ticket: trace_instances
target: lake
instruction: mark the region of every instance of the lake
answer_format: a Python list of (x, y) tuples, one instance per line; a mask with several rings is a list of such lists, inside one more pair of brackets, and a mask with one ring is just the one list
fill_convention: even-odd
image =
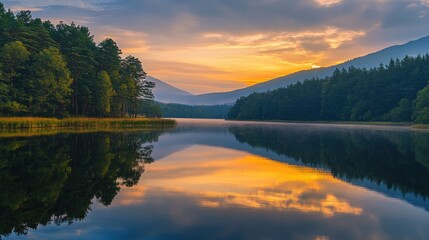
[(34, 136), (9, 135), (0, 137), (0, 235), (4, 239), (225, 239), (429, 239), (429, 133), (411, 131), (408, 127), (241, 122), (229, 122), (218, 120), (181, 120), (175, 129), (84, 133), (68, 133)]

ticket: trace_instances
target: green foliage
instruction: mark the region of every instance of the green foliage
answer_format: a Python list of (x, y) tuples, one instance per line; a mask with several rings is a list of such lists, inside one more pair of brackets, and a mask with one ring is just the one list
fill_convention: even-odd
[(412, 193), (422, 196), (427, 199), (429, 195), (429, 134), (402, 132), (385, 132), (354, 130), (342, 131), (326, 131), (326, 129), (299, 126), (280, 128), (273, 128), (272, 126), (250, 127), (233, 126), (229, 129), (240, 143), (246, 143), (255, 148), (265, 149), (298, 161), (305, 165), (311, 166), (331, 172), (334, 176), (348, 181), (355, 180), (371, 181), (378, 184), (382, 184), (391, 189), (400, 190), (403, 194)]
[(98, 110), (99, 106), (91, 106), (93, 91), (96, 91), (97, 86), (94, 86), (93, 82), (97, 81), (97, 63), (95, 60), (97, 52), (97, 48), (92, 36), (87, 28), (73, 24), (69, 25), (61, 23), (55, 26), (47, 24), (47, 26), (53, 39), (59, 43), (61, 51), (66, 59), (68, 69), (70, 70), (71, 75), (74, 80), (71, 87), (73, 91), (71, 101), (71, 113), (81, 115), (91, 115), (92, 110)]
[(131, 56), (127, 56), (121, 63), (121, 69), (120, 73), (121, 79), (121, 84), (118, 90), (118, 95), (117, 100), (120, 105), (120, 115), (124, 116), (127, 111), (131, 115), (137, 115), (139, 105), (142, 100), (153, 100), (152, 87), (145, 84), (146, 73), (143, 71), (142, 64), (139, 59)]
[(69, 97), (72, 89), (70, 88), (72, 81), (69, 70), (67, 69), (66, 64), (59, 50), (55, 48), (49, 48), (44, 50), (35, 56), (35, 60), (32, 69), (32, 80), (30, 80), (29, 85), (31, 96), (29, 96), (30, 102), (30, 112), (42, 116), (62, 116), (67, 115), (67, 109), (70, 103)]
[(22, 84), (25, 80), (24, 77), (27, 63), (29, 62), (30, 53), (22, 42), (18, 41), (14, 41), (6, 44), (0, 49), (0, 111), (9, 114), (17, 114), (21, 112), (25, 112), (27, 108), (23, 104), (19, 103), (22, 99), (23, 88)]
[(145, 100), (140, 102), (140, 106), (138, 110), (138, 114), (142, 115), (146, 117), (156, 117), (158, 118), (163, 116), (166, 117), (163, 113), (162, 114), (161, 108), (158, 104), (153, 101), (152, 101)]
[(170, 119), (126, 118), (66, 118), (62, 119), (50, 118), (39, 118), (17, 117), (12, 117), (8, 118), (0, 118), (0, 130), (17, 130), (21, 129), (36, 130), (41, 128), (46, 129), (67, 128), (71, 129), (80, 128), (110, 129), (137, 128), (157, 128), (174, 127), (176, 123), (175, 121)]
[(225, 119), (229, 110), (231, 109), (231, 106), (227, 105), (203, 106), (195, 106), (176, 104), (171, 104), (157, 103), (159, 107), (163, 117), (174, 118), (198, 118), (221, 119)]
[(414, 114), (413, 117), (416, 123), (418, 123), (429, 124), (429, 85), (425, 87), (425, 88), (418, 92), (415, 102)]
[(401, 99), (398, 106), (390, 111), (385, 117), (384, 121), (403, 122), (409, 122), (413, 111), (412, 102), (409, 100), (404, 98), (402, 99)]
[(94, 106), (98, 109), (94, 110), (100, 115), (103, 116), (107, 116), (111, 111), (111, 104), (112, 98), (115, 94), (110, 78), (107, 72), (103, 71), (102, 71), (100, 75), (98, 77), (95, 84), (96, 84), (93, 101), (94, 99)]
[(300, 120), (316, 120), (320, 118), (319, 113), (321, 109), (321, 100), (322, 82), (316, 79), (312, 80), (304, 81), (304, 83), (298, 83), (287, 88), (282, 88), (265, 93), (255, 93), (247, 97), (240, 98), (228, 113), (228, 119), (241, 119), (239, 120), (250, 119), (256, 120), (271, 119)]
[(136, 117), (142, 100), (153, 100), (152, 90), (155, 86), (153, 82), (145, 81), (146, 74), (139, 59), (131, 56), (121, 59), (122, 52), (113, 39), (106, 39), (97, 45), (88, 28), (74, 24), (66, 24), (62, 22), (55, 26), (48, 21), (43, 22), (38, 18), (33, 18), (30, 11), (21, 11), (15, 15), (13, 12), (5, 10), (2, 3), (0, 9), (0, 116), (65, 116), (69, 115), (102, 117), (106, 116), (119, 117), (129, 116)]
[(25, 68), (25, 64), (29, 59), (30, 53), (22, 42), (18, 41), (14, 41), (16, 42), (11, 42), (6, 44), (0, 51), (0, 60), (2, 64), (3, 68), (2, 69), (4, 73), (3, 79), (7, 81), (11, 85), (13, 84), (13, 80), (21, 75), (20, 72)]
[(423, 109), (429, 105), (424, 99), (428, 92), (422, 92), (419, 96), (413, 114), (413, 102), (419, 91), (425, 87), (429, 78), (429, 55), (414, 57), (406, 57), (402, 60), (391, 61), (389, 65), (371, 69), (359, 69), (352, 67), (348, 69), (337, 69), (332, 76), (324, 79), (314, 79), (291, 85), (285, 88), (265, 93), (256, 93), (238, 100), (228, 114), (228, 119), (289, 120), (301, 120), (312, 121), (316, 120), (331, 121), (382, 121), (407, 122), (413, 119), (420, 123), (425, 122), (427, 111)]
[(153, 162), (151, 155), (154, 146), (149, 143), (156, 141), (161, 132), (156, 131), (138, 135), (119, 133), (77, 134), (71, 135), (63, 134), (54, 136), (26, 138), (0, 138), (0, 237), (7, 236), (13, 233), (20, 234), (26, 234), (29, 229), (35, 229), (42, 225), (53, 223), (58, 224), (64, 223), (69, 224), (83, 219), (91, 209), (91, 203), (95, 200), (106, 206), (110, 205), (121, 188), (134, 186), (139, 180), (144, 171), (144, 165)]
[(109, 38), (101, 42), (98, 46), (98, 53), (96, 59), (98, 63), (100, 70), (105, 70), (112, 77), (116, 77), (121, 69), (121, 61), (122, 61), (120, 56), (122, 53), (115, 41)]

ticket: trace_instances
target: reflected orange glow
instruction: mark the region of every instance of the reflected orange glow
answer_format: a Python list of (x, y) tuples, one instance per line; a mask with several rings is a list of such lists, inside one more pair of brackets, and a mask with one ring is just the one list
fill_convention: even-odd
[(124, 206), (125, 205), (139, 204), (143, 203), (146, 190), (146, 186), (140, 184), (136, 186), (135, 186), (131, 189), (124, 189), (124, 191), (121, 191), (121, 197), (117, 198), (116, 202), (120, 205)]
[[(338, 189), (348, 187), (348, 185), (332, 177), (329, 173), (309, 168), (285, 164), (238, 151), (199, 146), (195, 146), (190, 149), (171, 155), (150, 165), (146, 165), (146, 171), (139, 186), (129, 189), (124, 189), (117, 201), (120, 204), (142, 203), (143, 199), (143, 193), (147, 190), (162, 192), (184, 194), (196, 197), (200, 206), (212, 208), (236, 206), (258, 209), (269, 209), (299, 211), (309, 213), (319, 213), (326, 217), (332, 217), (338, 214), (345, 214), (358, 215), (362, 214), (362, 208), (353, 205), (344, 197), (338, 196)], [(219, 157), (219, 152), (224, 153)]]

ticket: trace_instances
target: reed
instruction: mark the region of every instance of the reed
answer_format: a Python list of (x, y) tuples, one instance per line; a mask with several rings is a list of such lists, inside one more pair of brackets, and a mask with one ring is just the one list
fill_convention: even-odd
[(67, 118), (63, 119), (49, 118), (18, 117), (17, 117), (5, 117), (0, 119), (0, 129), (9, 129), (7, 130), (22, 129), (53, 128), (101, 128), (105, 129), (107, 128), (111, 129), (130, 128), (141, 128), (164, 127), (172, 127), (176, 125), (176, 121), (169, 119), (136, 118)]
[(415, 124), (417, 125), (413, 125), (412, 128), (415, 129), (425, 130), (429, 130), (429, 124)]
[(139, 132), (137, 133), (146, 132), (160, 131), (162, 132), (172, 128), (173, 127), (151, 127), (149, 128), (114, 128), (116, 129), (108, 128), (30, 128), (9, 130), (7, 129), (0, 129), (0, 139), (4, 138), (19, 137), (32, 137), (47, 136), (51, 136), (61, 134), (73, 134), (96, 133), (104, 132), (111, 133), (128, 133)]

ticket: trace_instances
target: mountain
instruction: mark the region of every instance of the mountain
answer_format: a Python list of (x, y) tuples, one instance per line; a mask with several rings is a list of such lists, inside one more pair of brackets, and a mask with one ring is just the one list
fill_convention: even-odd
[(155, 82), (156, 86), (153, 90), (154, 95), (156, 100), (157, 101), (165, 103), (175, 103), (181, 99), (185, 97), (193, 96), (192, 95), (192, 94), (168, 84), (156, 78), (149, 76), (148, 75), (147, 80), (150, 81)]
[[(390, 59), (403, 58), (407, 55), (410, 56), (416, 56), (419, 54), (423, 55), (429, 53), (429, 36), (412, 41), (405, 44), (392, 46), (371, 54), (361, 57), (333, 66), (302, 71), (274, 79), (245, 88), (229, 92), (213, 93), (197, 95), (181, 95), (176, 98), (172, 96), (169, 98), (169, 102), (192, 105), (206, 105), (233, 104), (239, 97), (249, 95), (254, 92), (265, 92), (269, 90), (273, 90), (281, 87), (285, 87), (296, 82), (312, 78), (323, 78), (332, 75), (336, 68), (348, 68), (352, 66), (359, 68), (367, 68), (376, 67), (382, 64), (389, 64)], [(157, 98), (156, 100), (161, 101), (161, 100)]]

